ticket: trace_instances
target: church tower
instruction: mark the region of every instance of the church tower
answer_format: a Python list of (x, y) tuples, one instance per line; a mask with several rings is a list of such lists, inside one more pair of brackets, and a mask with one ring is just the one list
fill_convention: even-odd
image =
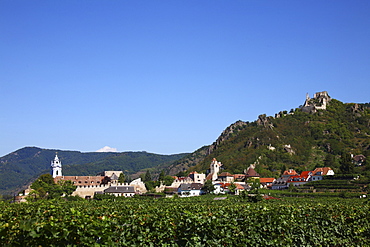
[(210, 166), (210, 173), (212, 177), (212, 181), (216, 181), (218, 177), (218, 174), (222, 165), (222, 163), (217, 161), (214, 157)]
[(62, 176), (62, 170), (61, 163), (57, 155), (57, 153), (54, 159), (51, 163), (51, 174), (53, 178), (57, 177), (58, 176)]

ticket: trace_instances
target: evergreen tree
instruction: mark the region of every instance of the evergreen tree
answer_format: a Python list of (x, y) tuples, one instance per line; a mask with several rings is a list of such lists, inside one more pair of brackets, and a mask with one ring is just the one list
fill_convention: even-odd
[(125, 183), (125, 174), (123, 172), (119, 175), (118, 182), (118, 183), (122, 183), (121, 184)]
[(324, 161), (324, 165), (325, 167), (329, 167), (333, 168), (338, 166), (337, 165), (335, 161), (335, 156), (333, 154), (327, 153)]
[(159, 173), (159, 177), (158, 181), (163, 182), (165, 177), (165, 174), (163, 170), (162, 170), (160, 174)]
[(352, 161), (351, 155), (348, 153), (343, 153), (341, 157), (340, 164), (340, 169), (341, 173), (346, 174), (352, 174), (354, 169), (354, 165)]
[(144, 178), (144, 182), (147, 182), (152, 180), (152, 178), (151, 174), (149, 170), (147, 170), (145, 175)]

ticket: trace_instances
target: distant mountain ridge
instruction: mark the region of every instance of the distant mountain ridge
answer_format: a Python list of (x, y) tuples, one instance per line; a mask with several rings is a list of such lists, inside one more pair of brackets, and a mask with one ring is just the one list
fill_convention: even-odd
[(48, 149), (44, 149), (36, 147), (25, 147), (0, 158), (0, 194), (8, 194), (15, 193), (20, 189), (24, 188), (28, 184), (42, 174), (50, 172), (50, 165), (57, 152), (62, 164), (63, 175), (79, 176), (88, 175), (95, 175), (100, 172), (107, 170), (121, 170), (128, 174), (133, 174), (143, 169), (155, 167), (161, 165), (169, 164), (187, 155), (187, 154), (162, 155), (143, 152), (93, 152), (85, 153), (77, 151), (68, 151)]

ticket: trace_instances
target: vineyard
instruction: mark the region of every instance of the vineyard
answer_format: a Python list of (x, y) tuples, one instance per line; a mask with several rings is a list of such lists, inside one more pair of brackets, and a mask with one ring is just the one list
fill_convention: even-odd
[(300, 199), (272, 200), (256, 203), (247, 203), (234, 196), (223, 200), (214, 200), (208, 197), (191, 198), (158, 199), (146, 198), (124, 198), (113, 201), (78, 201), (74, 202), (58, 201), (47, 201), (30, 203), (12, 204), (0, 202), (0, 246), (185, 246), (370, 246), (370, 227), (369, 204), (365, 201), (358, 199), (331, 199), (327, 200), (317, 199)]

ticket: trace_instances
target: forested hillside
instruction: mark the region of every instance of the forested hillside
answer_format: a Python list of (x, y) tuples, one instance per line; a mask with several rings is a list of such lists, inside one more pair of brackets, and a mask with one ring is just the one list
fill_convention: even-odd
[[(262, 114), (255, 122), (247, 122), (239, 121), (227, 128), (221, 135), (208, 149), (208, 155), (196, 165), (192, 167), (187, 171), (205, 172), (214, 157), (223, 163), (224, 170), (233, 173), (242, 173), (251, 164), (256, 164), (256, 171), (264, 177), (279, 177), (282, 171), (288, 168), (293, 168), (298, 171), (311, 170), (316, 167), (329, 166), (338, 172), (343, 154), (362, 154), (370, 158), (370, 111), (369, 104), (345, 104), (332, 98), (326, 110), (319, 110), (315, 112), (304, 112), (301, 108), (293, 109), (288, 113), (287, 111), (281, 112), (274, 117), (268, 117)], [(361, 172), (366, 172), (366, 168), (362, 167)]]
[(98, 152), (84, 153), (76, 151), (67, 151), (44, 149), (33, 147), (25, 147), (0, 158), (0, 194), (7, 194), (14, 193), (28, 184), (42, 174), (50, 172), (50, 163), (55, 158), (56, 151), (62, 163), (63, 175), (95, 175), (106, 170), (121, 170), (128, 174), (136, 173), (142, 169), (156, 167), (156, 166), (168, 164), (183, 157), (188, 154), (161, 155), (144, 152), (101, 153)]

